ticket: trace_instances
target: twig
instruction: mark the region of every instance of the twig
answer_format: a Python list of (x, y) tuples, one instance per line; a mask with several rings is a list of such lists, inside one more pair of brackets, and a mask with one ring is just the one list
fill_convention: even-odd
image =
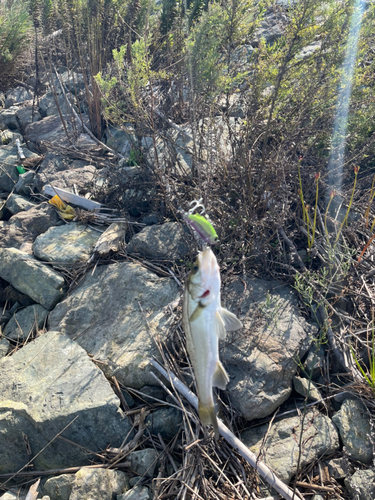
[(328, 487), (317, 485), (296, 481), (296, 485), (300, 487), (307, 488), (314, 490), (319, 490), (327, 492), (334, 493), (336, 492), (335, 489)]
[[(13, 473), (6, 473), (0, 474), (0, 478), (4, 478), (23, 477), (44, 476), (66, 474), (70, 474), (75, 473), (84, 468), (88, 468), (92, 469), (99, 468), (114, 468), (114, 464), (105, 464), (101, 464), (91, 465), (85, 465), (74, 467), (67, 468), (63, 469), (53, 469), (41, 471), (28, 471), (16, 473), (16, 475)], [(132, 463), (128, 462), (122, 462), (115, 465), (116, 468), (123, 467), (130, 467)]]
[[(226, 439), (229, 444), (233, 446), (236, 450), (263, 478), (270, 485), (286, 500), (291, 500), (296, 494), (285, 484), (262, 462), (257, 460), (257, 456), (248, 449), (218, 418), (219, 433)], [(168, 381), (169, 379), (176, 389), (198, 410), (198, 399), (176, 376), (169, 371), (167, 372), (159, 363), (150, 358), (150, 362)]]

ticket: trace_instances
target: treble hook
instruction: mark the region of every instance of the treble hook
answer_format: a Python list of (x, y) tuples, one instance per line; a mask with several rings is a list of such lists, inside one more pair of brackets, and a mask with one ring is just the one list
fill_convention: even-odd
[(191, 206), (194, 202), (195, 204), (188, 212), (189, 215), (193, 214), (200, 206), (202, 209), (200, 213), (201, 216), (205, 212), (205, 208), (203, 204), (202, 203), (203, 199), (201, 198), (198, 200), (194, 200), (188, 204)]

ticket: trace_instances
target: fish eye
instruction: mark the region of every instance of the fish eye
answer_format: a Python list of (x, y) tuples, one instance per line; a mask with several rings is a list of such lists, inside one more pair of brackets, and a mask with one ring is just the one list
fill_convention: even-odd
[(199, 268), (198, 265), (194, 265), (193, 267), (193, 271), (196, 272), (197, 272)]

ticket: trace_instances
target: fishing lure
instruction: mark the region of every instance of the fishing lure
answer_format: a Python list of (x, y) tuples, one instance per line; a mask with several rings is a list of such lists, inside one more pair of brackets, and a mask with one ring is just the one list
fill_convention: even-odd
[[(201, 203), (202, 200), (195, 200), (189, 204), (192, 205), (194, 202), (195, 204), (189, 211), (188, 213), (184, 215), (184, 219), (198, 234), (205, 242), (211, 245), (217, 244), (219, 240), (216, 231), (210, 222), (202, 215), (205, 211), (205, 207)], [(196, 214), (192, 213), (199, 207), (203, 208), (200, 214)]]

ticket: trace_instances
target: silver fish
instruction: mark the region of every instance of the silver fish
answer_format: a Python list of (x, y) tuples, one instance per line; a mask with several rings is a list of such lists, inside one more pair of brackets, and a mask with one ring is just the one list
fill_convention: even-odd
[(215, 433), (215, 439), (219, 439), (219, 432), (213, 396), (213, 386), (224, 390), (229, 380), (228, 375), (219, 359), (219, 339), (224, 339), (227, 331), (235, 331), (243, 326), (235, 315), (221, 306), (220, 289), (221, 283), (219, 267), (215, 256), (210, 247), (199, 253), (185, 286), (183, 309), (183, 327), (186, 335), (188, 351), (194, 371), (198, 391), (199, 415), (203, 425), (213, 425)]

